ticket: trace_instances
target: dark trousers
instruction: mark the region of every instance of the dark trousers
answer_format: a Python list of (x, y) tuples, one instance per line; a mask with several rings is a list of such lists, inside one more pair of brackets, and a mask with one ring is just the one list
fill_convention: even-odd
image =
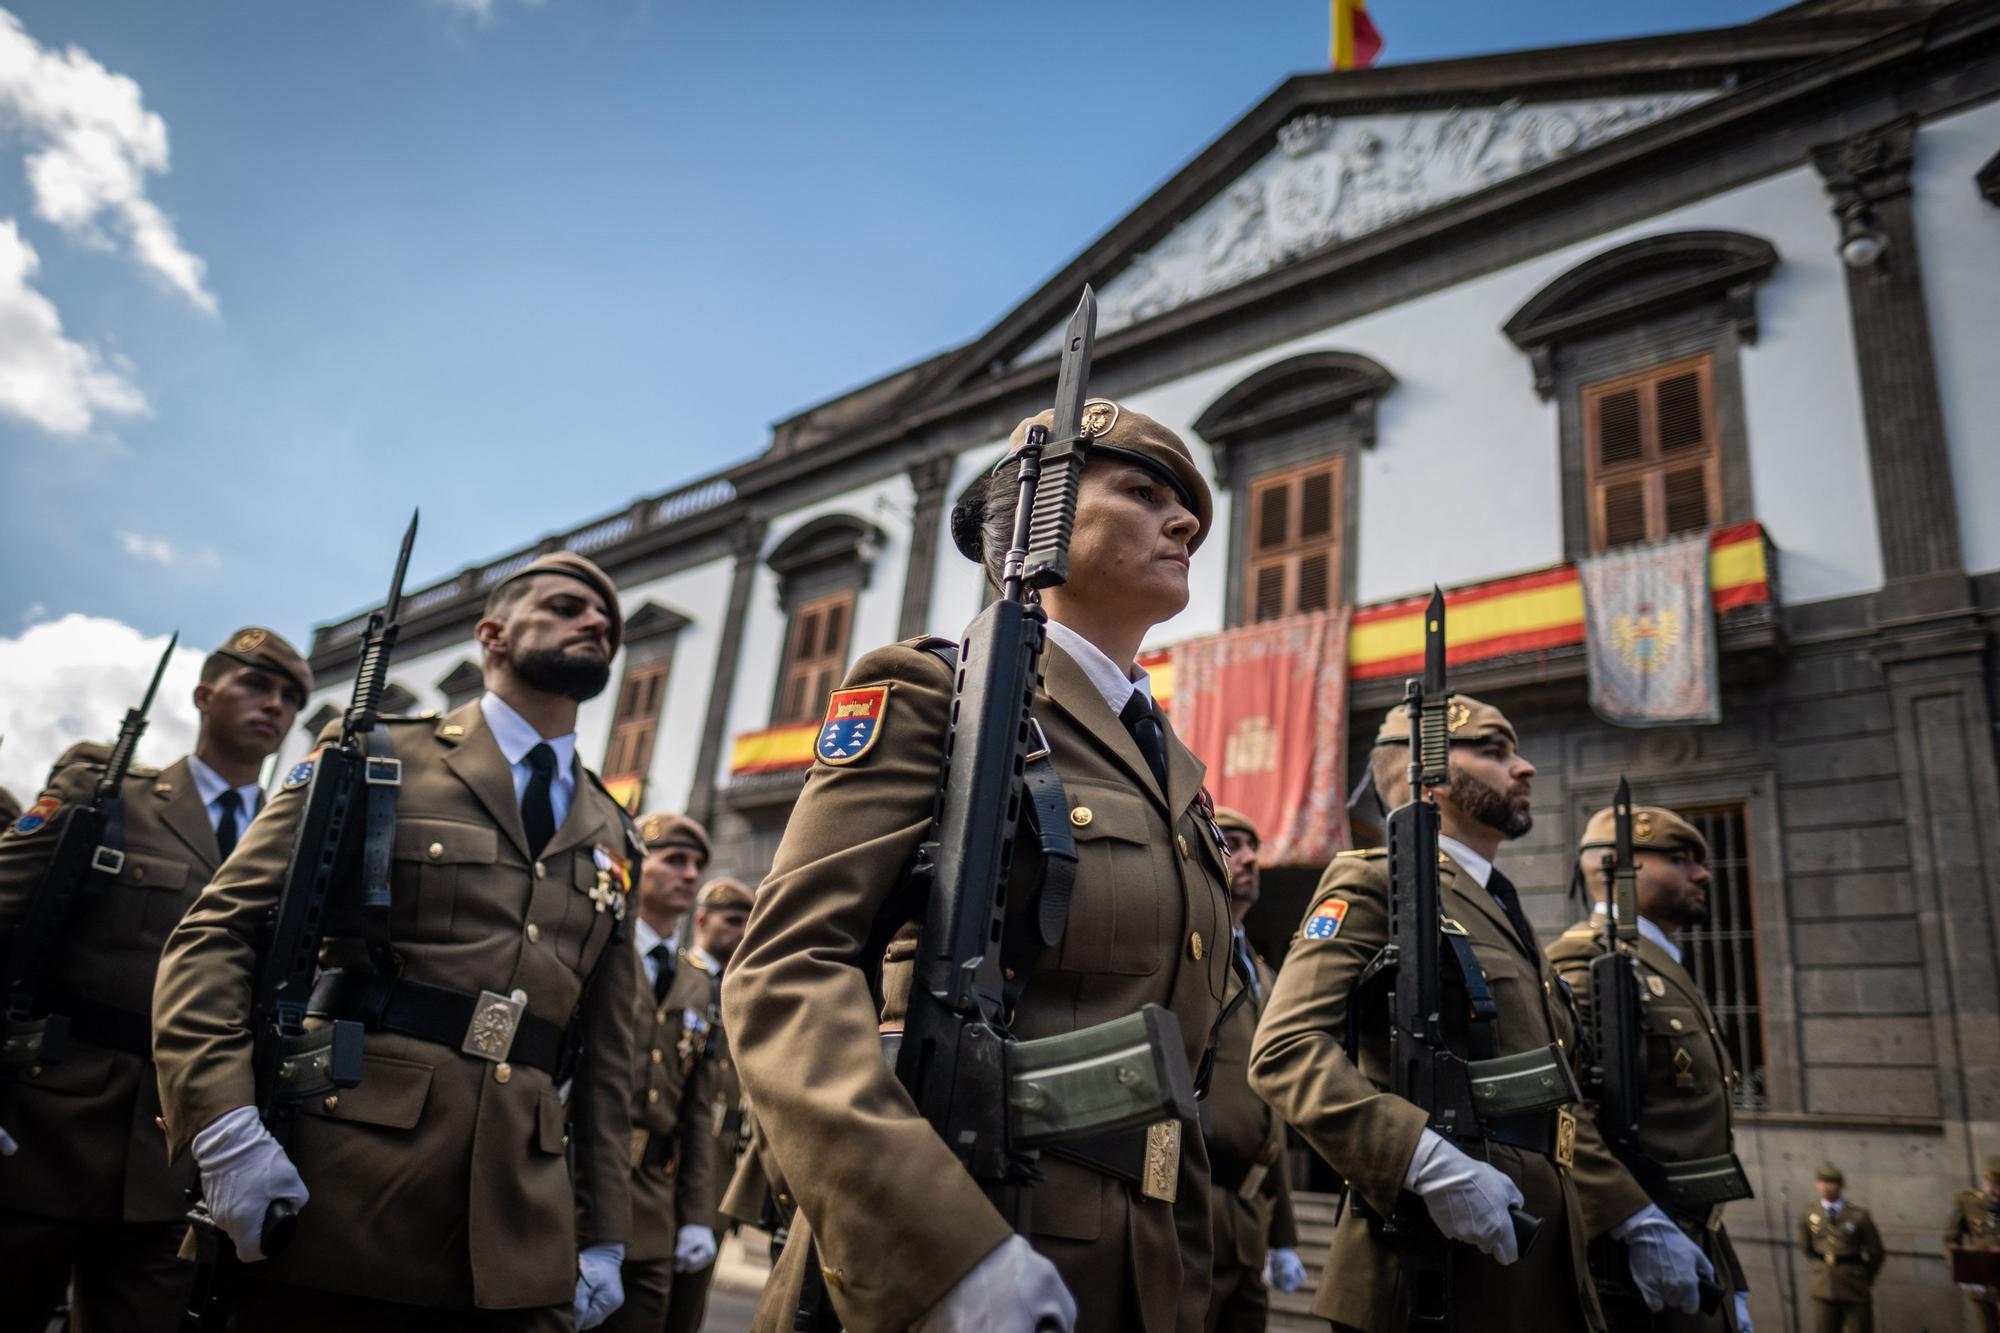
[(1841, 1302), (1814, 1298), (1815, 1333), (1873, 1333), (1874, 1327), (1872, 1301), (1854, 1302)]
[(1269, 1313), (1269, 1293), (1261, 1273), (1235, 1262), (1224, 1262), (1220, 1256), (1213, 1274), (1205, 1333), (1265, 1333)]
[(69, 1327), (77, 1333), (174, 1333), (187, 1306), (194, 1273), (193, 1265), (176, 1257), (185, 1222), (131, 1223), (83, 1223), (0, 1210), (0, 1333), (42, 1333), (71, 1283), (75, 1287)]
[(607, 1333), (661, 1333), (666, 1317), (671, 1296), (676, 1293), (683, 1275), (674, 1274), (672, 1255), (646, 1260), (625, 1260), (620, 1273), (625, 1299), (620, 1308), (600, 1327)]
[(573, 1333), (574, 1315), (571, 1305), (515, 1310), (446, 1310), (399, 1304), (256, 1279), (246, 1274), (230, 1322), (232, 1333), (553, 1333)]
[(701, 1327), (707, 1308), (710, 1288), (720, 1261), (716, 1261), (695, 1272), (677, 1274), (670, 1295), (665, 1324), (666, 1333), (696, 1333)]

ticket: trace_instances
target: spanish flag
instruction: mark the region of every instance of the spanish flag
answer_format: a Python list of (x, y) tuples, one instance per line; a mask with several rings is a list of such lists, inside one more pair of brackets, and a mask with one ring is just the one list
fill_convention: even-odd
[(1370, 67), (1380, 54), (1383, 44), (1380, 35), (1366, 11), (1364, 0), (1331, 0), (1330, 66), (1335, 70)]

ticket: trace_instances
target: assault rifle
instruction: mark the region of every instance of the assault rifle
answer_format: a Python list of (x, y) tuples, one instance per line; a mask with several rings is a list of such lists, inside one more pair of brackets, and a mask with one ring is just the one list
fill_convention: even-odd
[[(1455, 932), (1454, 950), (1463, 971), (1471, 949), (1457, 951), (1465, 932), (1442, 911), (1438, 844), (1440, 817), (1432, 789), (1449, 785), (1449, 695), (1446, 683), (1445, 604), (1435, 588), (1426, 610), (1425, 674), (1405, 686), (1410, 735), (1409, 800), (1388, 816), (1391, 941), (1379, 963), (1394, 970), (1390, 1000), (1391, 1091), (1428, 1112), (1427, 1127), (1448, 1139), (1479, 1135), (1491, 1119), (1550, 1108), (1577, 1095), (1559, 1048), (1469, 1059), (1452, 1050), (1443, 1027), (1446, 932)], [(1379, 1220), (1379, 1234), (1400, 1252), (1411, 1328), (1447, 1330), (1457, 1326), (1451, 1298), (1453, 1249), (1415, 1196), (1405, 1193), (1393, 1215)], [(1516, 1207), (1510, 1210), (1520, 1253), (1526, 1253), (1539, 1233), (1542, 1220)]]
[(164, 649), (140, 705), (127, 711), (89, 804), (74, 806), (66, 815), (39, 884), (7, 957), (4, 1054), (8, 1062), (60, 1063), (66, 1055), (71, 1028), (70, 1016), (45, 1012), (50, 979), (69, 932), (82, 908), (122, 871), (124, 861), (122, 789), (158, 689), (179, 639), (176, 632)]
[[(378, 730), (379, 709), (400, 624), (402, 588), (419, 521), (414, 512), (400, 548), (386, 603), (366, 622), (353, 694), (336, 742), (316, 751), (283, 885), (263, 942), (250, 997), (254, 1101), (265, 1125), (281, 1143), (287, 1140), (301, 1097), (329, 1088), (352, 1088), (361, 1082), (363, 1025), (355, 1020), (334, 1020), (325, 1033), (308, 1034), (305, 1024), (332, 892), (339, 881), (361, 869), (359, 905), (362, 923), (384, 927), (371, 933), (385, 941), (389, 896), (385, 838), (370, 838), (364, 853), (361, 833), (392, 830), (400, 764), (392, 755), (364, 753), (362, 737)], [(188, 1214), (197, 1244), (198, 1269), (190, 1309), (182, 1324), (184, 1333), (221, 1333), (226, 1328), (240, 1264), (231, 1241), (199, 1199)], [(297, 1209), (288, 1200), (277, 1200), (264, 1218), (261, 1249), (273, 1257), (289, 1244), (297, 1228)]]

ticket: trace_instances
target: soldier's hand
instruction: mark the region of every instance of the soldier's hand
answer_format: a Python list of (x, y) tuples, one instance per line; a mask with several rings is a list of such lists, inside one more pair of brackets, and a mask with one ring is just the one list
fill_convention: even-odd
[(1032, 1249), (1024, 1238), (1016, 1234), (998, 1245), (912, 1327), (915, 1333), (1075, 1333), (1077, 1306), (1053, 1263)]
[(4, 1127), (0, 1127), (0, 1156), (13, 1156), (18, 1150), (18, 1143), (5, 1131)]
[(301, 1208), (310, 1196), (295, 1166), (264, 1126), (255, 1107), (243, 1106), (223, 1114), (195, 1135), (191, 1147), (202, 1176), (202, 1192), (212, 1218), (229, 1236), (241, 1261), (254, 1262), (266, 1257), (262, 1247), (265, 1218), (272, 1204), (284, 1199)]
[(1626, 1244), (1632, 1277), (1649, 1309), (1657, 1313), (1669, 1308), (1692, 1315), (1700, 1309), (1698, 1282), (1713, 1279), (1714, 1269), (1706, 1256), (1657, 1205), (1650, 1204), (1611, 1230), (1613, 1235)]
[(673, 1266), (676, 1272), (693, 1272), (705, 1268), (715, 1261), (718, 1251), (716, 1237), (709, 1227), (696, 1224), (679, 1227)]
[(1269, 1286), (1283, 1293), (1291, 1293), (1303, 1286), (1307, 1276), (1305, 1268), (1296, 1250), (1289, 1248), (1274, 1248), (1269, 1251), (1266, 1263), (1266, 1279)]
[(1516, 1263), (1520, 1252), (1509, 1210), (1524, 1202), (1519, 1188), (1503, 1171), (1470, 1157), (1432, 1130), (1424, 1130), (1407, 1172), (1404, 1185), (1423, 1200), (1434, 1223), (1447, 1238), (1472, 1245), (1504, 1265)]
[(598, 1327), (624, 1304), (621, 1269), (626, 1247), (621, 1243), (590, 1246), (578, 1254), (578, 1281), (574, 1301), (575, 1326), (579, 1333)]

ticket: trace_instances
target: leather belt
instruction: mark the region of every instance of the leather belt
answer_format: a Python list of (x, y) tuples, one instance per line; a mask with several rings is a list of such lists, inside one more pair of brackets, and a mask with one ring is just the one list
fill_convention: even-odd
[(1464, 1136), (1481, 1138), (1515, 1147), (1544, 1156), (1552, 1155), (1556, 1142), (1556, 1115), (1550, 1112), (1537, 1112), (1481, 1120), (1477, 1134)]
[(53, 997), (47, 1006), (49, 1011), (69, 1017), (71, 1037), (91, 1045), (148, 1059), (152, 1058), (152, 1027), (150, 1015), (134, 1013), (99, 1004), (64, 992)]
[(453, 1048), (476, 1058), (536, 1068), (558, 1079), (567, 1037), (563, 1027), (525, 1011), (525, 996), (518, 992), (509, 997), (486, 991), (476, 996), (405, 979), (383, 977), (377, 973), (334, 970), (322, 974), (314, 988), (307, 1012), (315, 1017), (358, 1020), (370, 1031), (388, 1031)]
[(1217, 1155), (1211, 1150), (1210, 1159), (1210, 1179), (1213, 1186), (1228, 1193), (1236, 1193), (1253, 1172), (1258, 1169), (1258, 1164), (1224, 1155)]

